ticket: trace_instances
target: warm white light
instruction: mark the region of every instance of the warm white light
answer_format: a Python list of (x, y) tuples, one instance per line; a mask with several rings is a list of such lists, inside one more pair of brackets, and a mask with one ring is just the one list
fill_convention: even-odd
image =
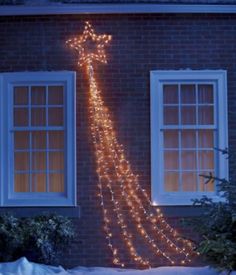
[[(104, 49), (105, 45), (111, 40), (111, 36), (107, 35), (97, 35), (89, 22), (86, 22), (83, 34), (77, 38), (69, 39), (67, 44), (79, 52), (79, 65), (85, 65), (89, 83), (89, 99), (90, 127), (94, 145), (97, 167), (99, 195), (103, 212), (104, 228), (108, 242), (108, 246), (111, 250), (113, 257), (113, 264), (124, 267), (119, 250), (115, 245), (115, 241), (113, 232), (114, 220), (120, 229), (123, 240), (132, 259), (139, 264), (145, 267), (151, 267), (149, 260), (140, 255), (133, 240), (133, 233), (129, 226), (126, 216), (121, 206), (122, 201), (126, 203), (129, 214), (129, 220), (131, 219), (140, 235), (145, 241), (146, 245), (151, 248), (153, 252), (157, 257), (161, 256), (168, 260), (172, 265), (176, 262), (171, 258), (174, 256), (162, 250), (158, 244), (160, 240), (174, 253), (181, 257), (180, 263), (184, 264), (189, 261), (192, 253), (192, 245), (190, 241), (185, 241), (179, 246), (180, 241), (177, 242), (177, 233), (165, 220), (159, 208), (151, 208), (151, 202), (147, 193), (140, 185), (138, 180), (138, 176), (133, 173), (130, 163), (127, 159), (122, 145), (118, 142), (117, 137), (112, 120), (110, 118), (109, 110), (105, 105), (98, 87), (94, 74), (93, 61), (99, 61), (105, 64), (107, 61)], [(95, 52), (90, 52), (85, 48), (87, 40), (92, 40), (96, 45)], [(149, 232), (156, 232), (154, 236)], [(106, 201), (110, 199), (109, 205)], [(112, 209), (109, 207), (112, 203)], [(158, 203), (154, 202), (155, 206)]]

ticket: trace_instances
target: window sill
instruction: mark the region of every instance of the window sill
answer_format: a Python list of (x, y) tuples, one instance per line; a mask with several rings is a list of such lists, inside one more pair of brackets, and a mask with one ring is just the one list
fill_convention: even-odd
[(71, 218), (80, 218), (80, 208), (79, 206), (73, 207), (50, 207), (46, 206), (48, 207), (0, 207), (0, 215), (8, 213), (16, 216), (17, 217), (30, 217), (46, 213), (53, 213)]
[(202, 215), (205, 211), (207, 209), (200, 206), (195, 206), (191, 205), (193, 206), (160, 206), (158, 207), (161, 211), (164, 217), (168, 218), (169, 217), (178, 217), (182, 218), (187, 217), (196, 217)]

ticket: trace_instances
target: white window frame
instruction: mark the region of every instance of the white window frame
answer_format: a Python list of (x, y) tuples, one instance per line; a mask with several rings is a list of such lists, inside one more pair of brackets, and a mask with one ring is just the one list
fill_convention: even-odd
[[(150, 72), (151, 90), (150, 104), (151, 108), (151, 185), (152, 201), (153, 205), (192, 205), (192, 199), (200, 199), (204, 194), (216, 201), (222, 200), (217, 192), (164, 192), (164, 175), (163, 146), (163, 140), (161, 131), (161, 127), (163, 119), (163, 98), (162, 85), (166, 82), (182, 82), (209, 82), (214, 83), (217, 93), (216, 99), (217, 119), (216, 125), (218, 126), (217, 137), (218, 140), (217, 145), (218, 148), (223, 149), (228, 148), (228, 130), (227, 107), (227, 72), (224, 70), (157, 70)], [(221, 178), (228, 178), (228, 160), (222, 153), (215, 151), (217, 161), (216, 166), (217, 172), (217, 176)]]
[[(25, 72), (3, 73), (0, 74), (0, 188), (1, 192), (0, 199), (0, 206), (75, 206), (76, 204), (76, 114), (76, 99), (75, 86), (76, 76), (75, 72), (67, 71), (61, 71), (57, 72)], [(13, 101), (12, 97), (13, 91), (13, 85), (24, 85), (41, 84), (48, 84), (63, 85), (65, 90), (65, 119), (64, 117), (66, 138), (65, 143), (65, 193), (43, 193), (35, 192), (21, 193), (14, 192), (12, 187), (13, 185), (13, 135), (11, 129), (13, 118)]]

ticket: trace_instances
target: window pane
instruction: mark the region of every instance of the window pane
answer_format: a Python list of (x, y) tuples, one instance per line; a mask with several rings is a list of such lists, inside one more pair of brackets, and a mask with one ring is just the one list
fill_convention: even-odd
[(28, 105), (28, 87), (14, 87), (14, 105)]
[(49, 192), (64, 192), (64, 174), (60, 173), (61, 174), (57, 173), (53, 173), (49, 174)]
[(164, 110), (164, 124), (167, 125), (175, 125), (177, 124), (178, 126), (178, 107), (166, 107), (165, 105)]
[(46, 131), (33, 131), (32, 134), (32, 148), (35, 149), (46, 149)]
[(188, 150), (190, 151), (183, 150), (182, 153), (182, 169), (192, 170), (196, 170), (197, 166), (196, 168), (196, 151), (194, 151)]
[(15, 170), (22, 170), (20, 171), (25, 170), (29, 170), (29, 153), (27, 152), (15, 152), (14, 155), (14, 164)]
[(31, 191), (29, 189), (29, 175), (27, 174), (15, 174), (14, 177), (14, 192), (27, 192)]
[(64, 168), (64, 153), (62, 152), (49, 152), (49, 169), (52, 170), (63, 170)]
[(14, 135), (14, 148), (17, 149), (28, 149), (29, 147), (29, 132), (25, 131), (23, 132), (15, 132)]
[(182, 175), (182, 191), (186, 192), (197, 191), (197, 178), (196, 173), (192, 172), (183, 172)]
[(181, 109), (181, 116), (182, 124), (189, 125), (196, 124), (196, 107), (194, 106), (182, 106)]
[(214, 153), (213, 149), (212, 151), (203, 150), (205, 151), (201, 150), (203, 151), (199, 151), (199, 165), (200, 169), (214, 169)]
[(48, 104), (51, 105), (63, 105), (63, 88), (65, 87), (61, 86), (49, 86), (48, 89)]
[(194, 130), (182, 130), (181, 133), (181, 144), (182, 148), (196, 148), (196, 131)]
[(212, 105), (214, 101), (213, 100), (213, 85), (209, 85), (205, 84), (203, 85), (198, 85), (198, 97), (199, 95), (198, 102), (201, 104), (205, 104), (203, 103), (207, 104), (212, 103)]
[(14, 126), (28, 126), (28, 109), (26, 108), (14, 108)]
[(63, 108), (49, 108), (48, 111), (48, 125), (53, 126), (63, 126)]
[(179, 174), (176, 172), (165, 172), (165, 191), (168, 192), (174, 192), (179, 191)]
[(34, 192), (46, 192), (46, 175), (44, 174), (32, 174), (32, 183), (33, 181), (32, 190)]
[(199, 106), (198, 110), (199, 124), (204, 125), (209, 125), (214, 124), (214, 111), (213, 106)]
[(178, 169), (179, 167), (179, 155), (178, 151), (165, 151), (164, 154), (164, 168), (167, 169)]
[(198, 133), (199, 144), (199, 148), (213, 148), (214, 146), (214, 137), (213, 139), (214, 135), (212, 134), (214, 134), (213, 130), (199, 130)]
[(49, 131), (49, 149), (63, 149), (64, 147), (64, 132), (62, 131)]
[(34, 126), (45, 126), (46, 122), (46, 115), (45, 108), (32, 108), (31, 113), (31, 125)]
[(195, 104), (196, 102), (196, 98), (195, 85), (181, 85), (181, 103), (184, 104)]
[(167, 148), (177, 148), (179, 147), (178, 138), (178, 130), (165, 130), (164, 133), (164, 147)]
[(178, 104), (178, 85), (164, 85), (163, 88), (163, 98), (164, 104)]
[[(214, 192), (214, 182), (213, 180), (209, 181), (208, 180), (208, 179), (201, 176), (199, 177), (200, 183), (200, 191), (203, 192), (207, 191), (208, 192)], [(200, 170), (199, 174), (208, 176), (210, 175), (208, 171), (208, 173), (204, 172), (201, 172)], [(212, 174), (213, 175), (214, 175), (213, 171)]]
[(35, 170), (46, 170), (46, 152), (33, 152), (32, 155), (32, 169)]
[(45, 105), (46, 103), (46, 87), (42, 86), (35, 86), (31, 88), (31, 104), (34, 105)]

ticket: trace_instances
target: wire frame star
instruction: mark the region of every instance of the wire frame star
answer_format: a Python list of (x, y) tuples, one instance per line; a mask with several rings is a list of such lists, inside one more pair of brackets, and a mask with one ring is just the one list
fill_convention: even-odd
[[(107, 60), (104, 47), (111, 39), (111, 35), (107, 35), (105, 34), (101, 35), (97, 35), (94, 30), (91, 24), (87, 21), (85, 23), (85, 27), (82, 35), (73, 38), (66, 41), (66, 44), (75, 49), (79, 54), (79, 58), (78, 65), (83, 66), (81, 65), (92, 63), (93, 59), (99, 61), (103, 63), (107, 63)], [(90, 41), (94, 44), (94, 50), (92, 51), (88, 49)]]

